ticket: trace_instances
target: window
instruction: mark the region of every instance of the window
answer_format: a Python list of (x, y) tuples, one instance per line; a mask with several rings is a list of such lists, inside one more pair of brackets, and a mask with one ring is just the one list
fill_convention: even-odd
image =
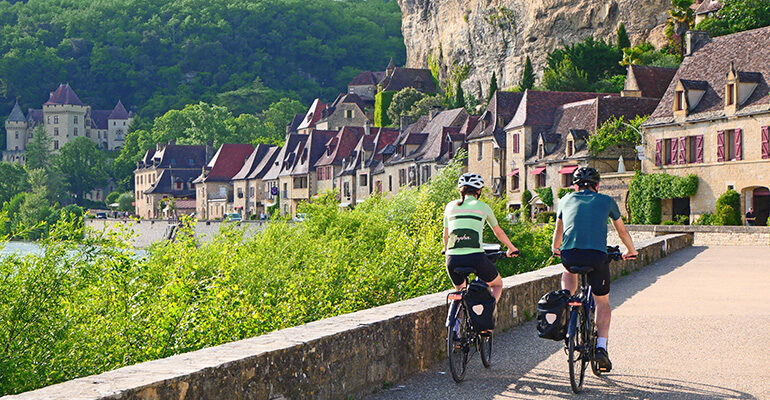
[(544, 169), (544, 171), (537, 175), (536, 178), (536, 187), (545, 187), (546, 185), (546, 172)]
[(687, 163), (695, 163), (697, 159), (697, 136), (690, 136), (686, 138), (686, 153)]
[(400, 169), (399, 172), (399, 183), (398, 181), (399, 187), (404, 186), (404, 185), (406, 181), (406, 170), (404, 169)]
[(675, 111), (680, 111), (684, 109), (684, 105), (686, 104), (685, 99), (685, 95), (684, 91), (676, 91), (675, 104)]
[(392, 186), (393, 188), (392, 181), (392, 175), (389, 175), (389, 191), (392, 191), (393, 190)]
[(379, 194), (383, 193), (382, 192), (382, 181), (376, 181), (375, 184), (376, 188), (376, 192)]
[(483, 146), (482, 142), (478, 142), (477, 147), (477, 152), (478, 152), (477, 156), (477, 160), (482, 160), (483, 152)]
[(285, 198), (288, 196), (288, 183), (284, 183), (283, 186), (283, 190), (280, 197)]
[(544, 145), (543, 143), (539, 143), (538, 148), (538, 158), (543, 158), (544, 156)]
[(183, 185), (182, 182), (176, 182), (176, 188), (177, 190), (181, 190), (183, 189)]
[(562, 187), (566, 187), (565, 188), (572, 186), (572, 181), (573, 175), (568, 173), (569, 174), (561, 174), (562, 176)]
[(86, 133), (86, 137), (90, 137), (89, 138), (91, 137), (90, 131), (87, 130)]
[(78, 136), (78, 128), (76, 127), (75, 126), (73, 132), (74, 136)]
[(73, 122), (74, 124), (78, 124), (78, 117), (76, 114), (73, 118)]
[(237, 190), (237, 197), (239, 198), (243, 198), (244, 196), (243, 188), (240, 188), (240, 186)]
[(352, 119), (353, 117), (353, 110), (345, 110), (345, 118), (348, 119)]
[(733, 84), (728, 84), (726, 88), (726, 95), (725, 97), (726, 101), (726, 105), (733, 105), (735, 101), (734, 95), (734, 91), (735, 85)]
[(58, 136), (59, 135), (59, 131), (58, 127), (55, 127), (54, 130), (54, 136)]
[(343, 185), (343, 193), (345, 197), (350, 197), (350, 189), (349, 182), (344, 182)]
[(15, 139), (19, 139), (19, 133), (17, 132), (15, 132)]
[(513, 135), (513, 153), (519, 153), (520, 147), (519, 141), (519, 137), (520, 135), (518, 133)]
[(431, 178), (431, 167), (428, 165), (424, 166), (423, 167), (423, 182), (428, 182)]
[(59, 148), (59, 144), (58, 140), (54, 140), (54, 150), (58, 150)]
[(513, 191), (515, 191), (519, 190), (519, 177), (518, 173), (516, 173), (512, 176), (511, 177), (511, 187)]
[(359, 177), (359, 185), (362, 187), (366, 187), (368, 183), (368, 178), (366, 174), (361, 174)]
[(662, 164), (667, 165), (671, 164), (672, 160), (672, 154), (671, 149), (672, 143), (671, 139), (664, 139), (663, 141), (663, 145), (662, 152), (663, 150), (662, 159), (663, 157)]
[(51, 117), (49, 116), (47, 116), (47, 123), (50, 124), (51, 122)]
[(574, 143), (571, 139), (567, 141), (566, 148), (566, 153), (567, 157), (571, 157), (574, 153)]
[(59, 119), (58, 116), (54, 116), (54, 124), (58, 124), (59, 123)]

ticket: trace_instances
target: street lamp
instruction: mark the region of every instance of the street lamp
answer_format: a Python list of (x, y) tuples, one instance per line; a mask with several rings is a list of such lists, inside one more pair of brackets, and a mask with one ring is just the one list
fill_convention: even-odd
[[(624, 122), (620, 121), (621, 124), (628, 127), (632, 129), (640, 136), (641, 140), (641, 145), (639, 146), (635, 146), (635, 150), (637, 154), (636, 160), (635, 161), (635, 165), (644, 157), (645, 160), (646, 158), (646, 154), (644, 153), (646, 142), (645, 144), (645, 139), (643, 134), (635, 127), (634, 126)], [(642, 155), (641, 157), (639, 156), (640, 150), (641, 147)]]

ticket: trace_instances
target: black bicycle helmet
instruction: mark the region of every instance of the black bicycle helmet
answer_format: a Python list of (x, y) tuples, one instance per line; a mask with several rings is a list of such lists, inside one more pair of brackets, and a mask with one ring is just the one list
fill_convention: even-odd
[(591, 167), (581, 167), (573, 172), (573, 184), (581, 186), (592, 185), (597, 185), (600, 181), (600, 176), (599, 172), (595, 169)]

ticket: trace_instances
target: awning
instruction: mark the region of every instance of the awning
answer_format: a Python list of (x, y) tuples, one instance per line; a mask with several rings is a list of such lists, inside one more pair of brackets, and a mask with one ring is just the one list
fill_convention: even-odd
[(566, 166), (562, 168), (557, 172), (560, 174), (571, 174), (579, 167), (575, 165), (576, 166)]
[(517, 169), (519, 168), (515, 169), (508, 173), (508, 176), (514, 176), (519, 174), (519, 169)]
[(542, 166), (544, 167), (537, 167), (530, 171), (530, 174), (534, 175), (538, 175), (545, 171), (546, 167)]

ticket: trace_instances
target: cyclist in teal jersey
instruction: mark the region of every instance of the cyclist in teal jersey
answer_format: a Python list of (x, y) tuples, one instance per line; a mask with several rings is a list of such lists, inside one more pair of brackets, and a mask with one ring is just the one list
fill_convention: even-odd
[(485, 223), (491, 227), (495, 235), (507, 248), (507, 257), (515, 257), (518, 250), (511, 242), (500, 226), (491, 208), (479, 199), (484, 183), (482, 177), (473, 173), (466, 173), (459, 178), (457, 186), (461, 196), (460, 200), (451, 202), (446, 206), (444, 214), (444, 231), (443, 238), (447, 269), (449, 275), (456, 289), (461, 290), (465, 284), (465, 276), (454, 272), (455, 268), (474, 268), (477, 276), (489, 285), (495, 299), (499, 300), (502, 290), (502, 279), (494, 265), (485, 255), (482, 245), (482, 235)]

